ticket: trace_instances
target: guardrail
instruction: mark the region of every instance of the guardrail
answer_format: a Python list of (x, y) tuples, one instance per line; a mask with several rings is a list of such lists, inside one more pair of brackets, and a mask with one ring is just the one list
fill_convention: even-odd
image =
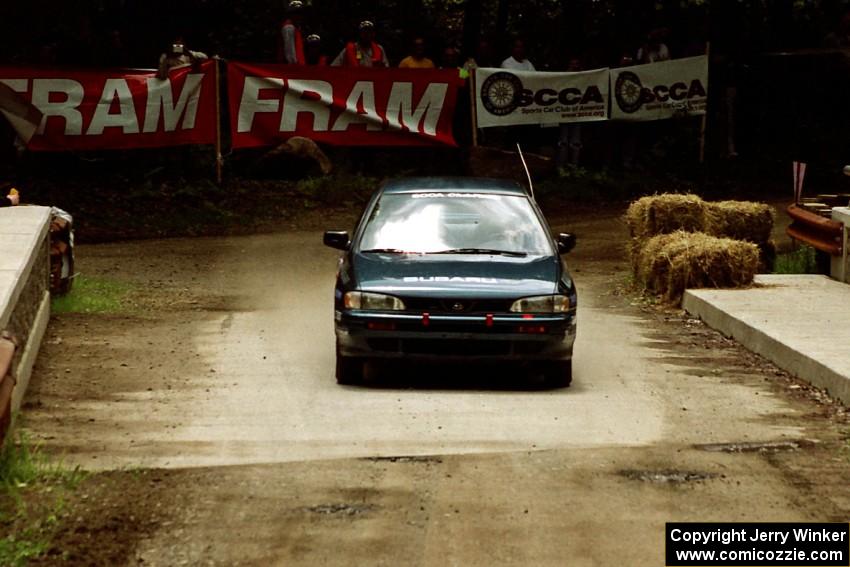
[(788, 236), (809, 245), (822, 252), (835, 256), (841, 256), (843, 252), (843, 235), (844, 225), (840, 222), (827, 219), (805, 209), (795, 204), (788, 206), (787, 211), (793, 222), (786, 230)]
[[(51, 212), (50, 207), (19, 206), (0, 209), (0, 307), (0, 340), (0, 359), (0, 430), (8, 428), (11, 414), (20, 409), (48, 322), (50, 314), (50, 295), (49, 290), (50, 276), (49, 231)], [(14, 337), (14, 346), (10, 349), (10, 337)]]
[(12, 365), (16, 350), (16, 345), (11, 339), (4, 337), (0, 337), (0, 444), (1, 446), (11, 424), (12, 408), (12, 395), (15, 383), (14, 377), (12, 373)]

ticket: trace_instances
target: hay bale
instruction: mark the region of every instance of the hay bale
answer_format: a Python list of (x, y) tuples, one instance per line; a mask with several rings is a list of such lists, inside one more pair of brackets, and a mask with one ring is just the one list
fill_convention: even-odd
[(680, 230), (691, 232), (704, 231), (706, 203), (699, 197), (692, 194), (662, 194), (642, 198), (632, 203), (626, 214), (626, 219), (632, 238), (646, 239), (663, 234), (667, 234)]
[(633, 239), (635, 253), (633, 257), (633, 269), (635, 277), (646, 289), (657, 293), (663, 291), (669, 266), (666, 256), (661, 253), (670, 243), (680, 238), (678, 233), (655, 236), (647, 240)]
[(647, 289), (664, 296), (669, 301), (678, 302), (686, 288), (728, 288), (745, 286), (751, 284), (759, 266), (759, 251), (756, 244), (724, 238), (719, 238), (702, 233), (677, 232), (650, 238), (641, 250), (638, 271), (638, 279), (643, 282)]
[(722, 237), (762, 244), (769, 242), (773, 228), (775, 217), (774, 209), (767, 204), (744, 201), (721, 201), (717, 202), (706, 203), (705, 214), (705, 232), (716, 237)]

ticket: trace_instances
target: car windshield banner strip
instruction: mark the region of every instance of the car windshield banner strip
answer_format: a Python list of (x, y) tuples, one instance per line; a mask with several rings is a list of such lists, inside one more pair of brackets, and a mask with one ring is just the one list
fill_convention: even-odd
[(708, 56), (694, 57), (621, 68), (611, 70), (611, 85), (613, 97), (611, 119), (623, 121), (647, 121), (667, 119), (677, 116), (693, 116), (704, 115), (706, 111), (708, 87)]
[(476, 98), (478, 126), (482, 128), (529, 124), (557, 124), (573, 122), (603, 121), (608, 119), (609, 97), (609, 69), (580, 72), (549, 72), (517, 71), (492, 68), (478, 68), (476, 74), (477, 94)]
[(425, 70), (311, 67), (307, 66), (261, 65), (230, 62), (227, 67), (232, 143), (234, 148), (274, 145), (294, 136), (303, 136), (319, 142), (342, 146), (406, 146), (455, 145), (452, 128), (458, 89), (463, 83), (456, 70)]
[(187, 144), (211, 145), (215, 143), (216, 98), (215, 93), (215, 62), (208, 61), (196, 66), (188, 65), (172, 70), (168, 78), (160, 80), (152, 70), (79, 70), (0, 67), (0, 111), (14, 127), (20, 139), (29, 150), (40, 151), (120, 149), (160, 147)]

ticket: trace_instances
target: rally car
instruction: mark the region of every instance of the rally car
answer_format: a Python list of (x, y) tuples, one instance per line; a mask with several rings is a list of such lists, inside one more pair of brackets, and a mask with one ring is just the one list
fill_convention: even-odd
[(483, 360), (529, 362), (540, 368), (547, 383), (554, 387), (568, 387), (572, 378), (572, 355), (576, 332), (576, 287), (561, 256), (575, 247), (575, 235), (563, 234), (552, 237), (544, 217), (532, 197), (514, 182), (494, 178), (406, 178), (387, 182), (372, 196), (353, 234), (341, 230), (324, 233), (324, 244), (342, 251), (335, 290), (336, 378), (341, 385), (361, 382), (365, 362), (371, 359)]

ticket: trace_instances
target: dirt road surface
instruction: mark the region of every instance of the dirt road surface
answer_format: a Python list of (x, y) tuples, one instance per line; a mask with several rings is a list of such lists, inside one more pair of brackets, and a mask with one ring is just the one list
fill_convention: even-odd
[[(134, 285), (128, 313), (61, 315), (54, 320), (27, 396), (25, 424), (31, 435), (67, 462), (97, 471), (82, 486), (54, 546), (82, 564), (211, 565), (596, 565), (662, 565), (664, 521), (846, 521), (850, 510), (847, 413), (841, 407), (680, 313), (646, 306), (622, 290), (629, 274), (623, 255), (624, 230), (615, 214), (557, 214), (555, 226), (579, 233), (579, 246), (571, 261), (579, 287), (579, 326), (573, 387), (561, 390), (541, 390), (533, 373), (490, 367), (374, 368), (364, 387), (337, 387), (333, 377), (332, 290), (337, 254), (322, 247), (318, 225), (308, 224), (293, 232), (249, 237), (107, 244), (79, 248), (79, 270), (91, 276), (116, 278)], [(348, 228), (349, 218), (336, 218), (328, 228)]]

